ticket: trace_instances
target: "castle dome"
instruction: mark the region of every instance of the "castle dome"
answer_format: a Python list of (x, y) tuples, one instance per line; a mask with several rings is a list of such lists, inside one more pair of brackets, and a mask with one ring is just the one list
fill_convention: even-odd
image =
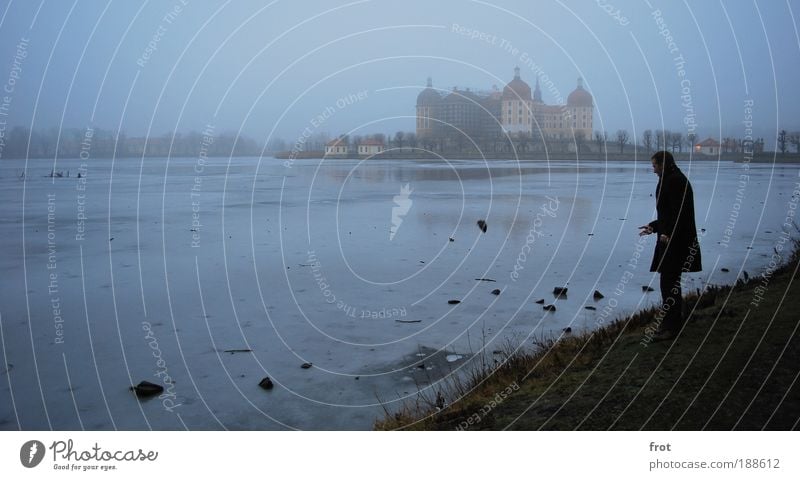
[(576, 89), (572, 91), (569, 95), (567, 99), (567, 105), (572, 106), (580, 106), (593, 107), (593, 98), (591, 94), (583, 88), (583, 82), (582, 78), (578, 78), (577, 85)]
[(529, 85), (520, 78), (519, 67), (515, 67), (515, 75), (513, 80), (504, 87), (502, 98), (505, 100), (521, 100), (525, 101), (531, 99), (531, 89)]
[(420, 92), (417, 98), (417, 105), (429, 105), (437, 103), (441, 100), (441, 96), (438, 91), (432, 88), (432, 79), (428, 76), (427, 83), (427, 88)]

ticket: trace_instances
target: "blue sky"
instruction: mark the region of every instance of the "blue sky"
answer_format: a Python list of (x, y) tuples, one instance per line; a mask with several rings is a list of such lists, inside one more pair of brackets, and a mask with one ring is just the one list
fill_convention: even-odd
[[(554, 87), (543, 91), (548, 104), (567, 96), (581, 76), (595, 100), (595, 127), (612, 132), (622, 127), (639, 135), (645, 128), (685, 129), (686, 113), (694, 113), (700, 136), (743, 136), (744, 103), (752, 100), (755, 133), (770, 142), (778, 129), (800, 130), (800, 43), (797, 26), (799, 1), (506, 1), (281, 1), (271, 2), (207, 0), (138, 1), (15, 1), (1, 3), (0, 79), (4, 84), (14, 70), (19, 75), (10, 94), (8, 123), (44, 128), (57, 126), (119, 128), (133, 135), (196, 130), (213, 123), (217, 131), (239, 131), (263, 141), (271, 135), (293, 140), (306, 128), (332, 135), (351, 131), (363, 133), (413, 130), (414, 100), (430, 75), (438, 88), (488, 89), (511, 80), (514, 66), (519, 65), (524, 79), (533, 84), (537, 73), (547, 75)], [(322, 123), (313, 120), (329, 106), (334, 110)], [(17, 45), (27, 38), (24, 59), (19, 58)], [(347, 102), (347, 97), (366, 91), (359, 101)], [(665, 27), (671, 33), (672, 45), (664, 39)], [(149, 42), (156, 47), (145, 60)]]

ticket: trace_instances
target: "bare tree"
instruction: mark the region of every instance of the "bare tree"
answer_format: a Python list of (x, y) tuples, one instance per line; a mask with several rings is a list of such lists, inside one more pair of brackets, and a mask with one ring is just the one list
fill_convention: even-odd
[(672, 132), (670, 138), (671, 149), (674, 154), (676, 147), (680, 153), (682, 152), (683, 136), (681, 132)]
[(413, 132), (409, 132), (405, 134), (405, 139), (410, 148), (416, 148), (417, 146), (418, 140), (415, 133)]
[(624, 153), (624, 147), (627, 142), (629, 138), (627, 130), (623, 129), (619, 129), (616, 134), (616, 140), (619, 145), (620, 149), (620, 154)]
[(736, 153), (736, 139), (732, 137), (726, 137), (724, 140), (724, 152), (727, 153)]
[(385, 134), (379, 133), (378, 133), (371, 135), (367, 137), (381, 142), (385, 145), (387, 144), (387, 139)]
[(781, 153), (781, 154), (785, 154), (787, 149), (787, 142), (788, 142), (786, 130), (781, 130), (779, 133), (777, 140), (778, 144), (778, 147)]
[(402, 149), (405, 134), (403, 131), (400, 131), (396, 132), (395, 137), (394, 136), (395, 143), (398, 149)]
[(579, 155), (582, 153), (582, 149), (586, 142), (586, 136), (584, 131), (579, 130), (574, 132), (574, 139), (576, 150)]
[(653, 135), (652, 130), (648, 129), (643, 131), (642, 138), (642, 143), (649, 154), (652, 150)]
[(795, 150), (796, 153), (800, 153), (800, 132), (794, 132), (789, 135), (789, 139), (788, 140), (791, 145), (794, 146)]
[(733, 137), (726, 137), (724, 141), (724, 151), (727, 153), (737, 153), (739, 150), (741, 145), (741, 141)]
[(604, 150), (604, 146), (608, 139), (607, 132), (598, 130), (594, 132), (594, 140), (596, 144), (598, 154)]
[(671, 140), (671, 134), (670, 130), (662, 129), (664, 130), (656, 130), (656, 142), (655, 149), (660, 151), (663, 150), (667, 150), (670, 144)]
[(685, 141), (685, 146), (687, 147), (687, 151), (691, 153), (692, 152), (694, 151), (694, 145), (695, 147), (697, 137), (695, 133), (691, 133), (687, 134)]

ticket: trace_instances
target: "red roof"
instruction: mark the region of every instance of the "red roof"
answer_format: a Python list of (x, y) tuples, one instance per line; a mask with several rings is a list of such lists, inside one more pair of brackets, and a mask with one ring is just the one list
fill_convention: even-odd
[(717, 141), (710, 137), (696, 144), (695, 146), (700, 147), (719, 147), (720, 145)]
[(345, 138), (339, 138), (330, 141), (326, 143), (326, 146), (332, 147), (337, 146), (342, 146), (346, 147), (347, 146), (347, 142)]
[(526, 101), (531, 99), (531, 90), (529, 85), (517, 76), (503, 88), (502, 98), (508, 100), (517, 100)]
[(372, 146), (383, 146), (384, 144), (381, 140), (373, 139), (363, 139), (359, 144), (359, 145)]
[(567, 101), (567, 105), (584, 106), (592, 106), (593, 100), (591, 94), (581, 87), (579, 87), (569, 94)]

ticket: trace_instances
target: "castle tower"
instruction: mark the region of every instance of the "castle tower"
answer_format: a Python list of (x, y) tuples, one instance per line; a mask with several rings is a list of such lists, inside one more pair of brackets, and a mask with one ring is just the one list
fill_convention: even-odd
[(428, 77), (426, 87), (417, 97), (416, 110), (416, 132), (417, 138), (422, 139), (432, 137), (437, 126), (435, 119), (437, 118), (437, 109), (441, 101), (441, 95), (433, 88), (431, 77)]
[(504, 131), (508, 133), (521, 133), (530, 134), (532, 121), (532, 103), (530, 86), (520, 78), (520, 71), (519, 67), (515, 67), (513, 80), (508, 83), (503, 90), (502, 99), (501, 121)]
[(542, 104), (543, 103), (542, 99), (542, 95), (540, 87), (540, 83), (537, 75), (535, 87), (533, 95), (533, 101), (536, 103)]
[(593, 126), (593, 96), (583, 88), (583, 80), (579, 77), (577, 80), (577, 87), (569, 95), (567, 99), (567, 109), (570, 116), (572, 129), (576, 132), (583, 132), (587, 139), (592, 138)]

